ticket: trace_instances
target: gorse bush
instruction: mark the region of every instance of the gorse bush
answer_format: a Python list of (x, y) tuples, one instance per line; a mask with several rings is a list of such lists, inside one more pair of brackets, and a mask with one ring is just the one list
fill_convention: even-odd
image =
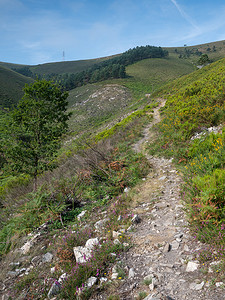
[[(171, 90), (172, 95), (168, 96), (167, 102), (163, 110), (164, 114), (164, 118), (160, 125), (161, 132), (164, 136), (164, 140), (177, 142), (180, 138), (183, 141), (187, 140), (194, 132), (205, 126), (208, 127), (216, 125), (224, 121), (225, 119), (225, 106), (224, 102), (225, 92), (225, 71), (224, 60), (222, 60), (212, 65), (211, 69), (207, 68), (208, 72), (204, 72), (204, 75), (200, 76), (197, 81), (194, 81), (190, 75), (187, 76), (191, 82), (183, 89)], [(185, 83), (185, 79), (183, 79), (183, 85)]]
[(188, 155), (189, 159), (185, 167), (186, 171), (186, 180), (188, 188), (190, 210), (191, 217), (194, 223), (210, 222), (216, 224), (222, 224), (225, 220), (225, 174), (224, 169), (225, 157), (224, 152), (225, 138), (225, 134), (216, 134), (212, 133), (205, 138), (194, 140), (189, 147)]

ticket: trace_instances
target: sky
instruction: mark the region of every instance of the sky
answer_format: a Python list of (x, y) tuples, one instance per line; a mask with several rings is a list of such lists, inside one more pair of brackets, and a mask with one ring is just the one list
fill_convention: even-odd
[(120, 53), (134, 47), (148, 45), (166, 47), (177, 47), (187, 45), (194, 45), (222, 40), (225, 40), (225, 0), (219, 0), (92, 0), (0, 0), (0, 61), (30, 65), (40, 64), (50, 62), (88, 59), (102, 57)]

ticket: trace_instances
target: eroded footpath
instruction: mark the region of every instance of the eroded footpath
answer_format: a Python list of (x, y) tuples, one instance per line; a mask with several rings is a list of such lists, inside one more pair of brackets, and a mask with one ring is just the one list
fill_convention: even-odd
[[(136, 188), (133, 213), (139, 215), (141, 220), (129, 234), (134, 245), (130, 250), (123, 255), (120, 264), (125, 268), (128, 276), (123, 279), (118, 285), (116, 293), (122, 300), (140, 299), (144, 292), (148, 295), (145, 300), (154, 299), (163, 300), (161, 299), (179, 300), (183, 299), (190, 300), (220, 300), (225, 299), (224, 290), (221, 283), (211, 285), (210, 281), (206, 281), (201, 264), (197, 261), (196, 255), (203, 245), (195, 240), (190, 234), (185, 216), (184, 208), (181, 202), (180, 195), (180, 191), (182, 179), (173, 165), (172, 159), (168, 159), (151, 156), (147, 156), (149, 161), (152, 166), (152, 171), (147, 177), (143, 179), (143, 183)], [(154, 117), (153, 121), (144, 131), (144, 136), (134, 147), (135, 151), (139, 152), (144, 151), (144, 144), (154, 140), (154, 135), (150, 128), (160, 121), (159, 109), (166, 102), (161, 100), (161, 105), (154, 110)], [(98, 295), (96, 299), (105, 299), (103, 295)]]

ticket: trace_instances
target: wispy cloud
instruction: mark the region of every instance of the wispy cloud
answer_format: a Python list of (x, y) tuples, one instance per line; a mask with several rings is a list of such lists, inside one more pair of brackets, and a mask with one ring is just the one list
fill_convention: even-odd
[(199, 31), (200, 30), (199, 28), (192, 19), (182, 8), (177, 2), (176, 0), (170, 0), (175, 6), (183, 18), (197, 30)]

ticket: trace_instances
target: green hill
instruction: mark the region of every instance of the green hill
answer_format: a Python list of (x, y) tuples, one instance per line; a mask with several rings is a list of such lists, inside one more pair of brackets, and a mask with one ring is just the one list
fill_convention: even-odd
[(34, 73), (40, 75), (45, 75), (55, 73), (53, 74), (73, 73), (77, 73), (85, 70), (95, 64), (112, 58), (118, 55), (113, 55), (115, 56), (109, 56), (100, 58), (85, 60), (69, 61), (65, 61), (49, 63), (34, 65), (23, 65), (15, 64), (0, 62), (0, 66), (2, 66), (6, 67), (10, 69), (20, 69), (25, 67), (29, 67), (30, 70)]
[(196, 64), (201, 54), (207, 54), (209, 58), (211, 61), (215, 61), (224, 57), (225, 55), (225, 41), (217, 41), (215, 42), (214, 42), (192, 46), (176, 47), (171, 47), (165, 48), (169, 53), (170, 55), (174, 55), (181, 58), (188, 60), (193, 63)]
[(28, 84), (34, 81), (30, 78), (24, 76), (16, 72), (1, 66), (0, 67), (0, 106), (5, 107), (11, 107), (12, 105), (17, 103), (19, 99), (23, 96), (23, 89), (26, 83)]

